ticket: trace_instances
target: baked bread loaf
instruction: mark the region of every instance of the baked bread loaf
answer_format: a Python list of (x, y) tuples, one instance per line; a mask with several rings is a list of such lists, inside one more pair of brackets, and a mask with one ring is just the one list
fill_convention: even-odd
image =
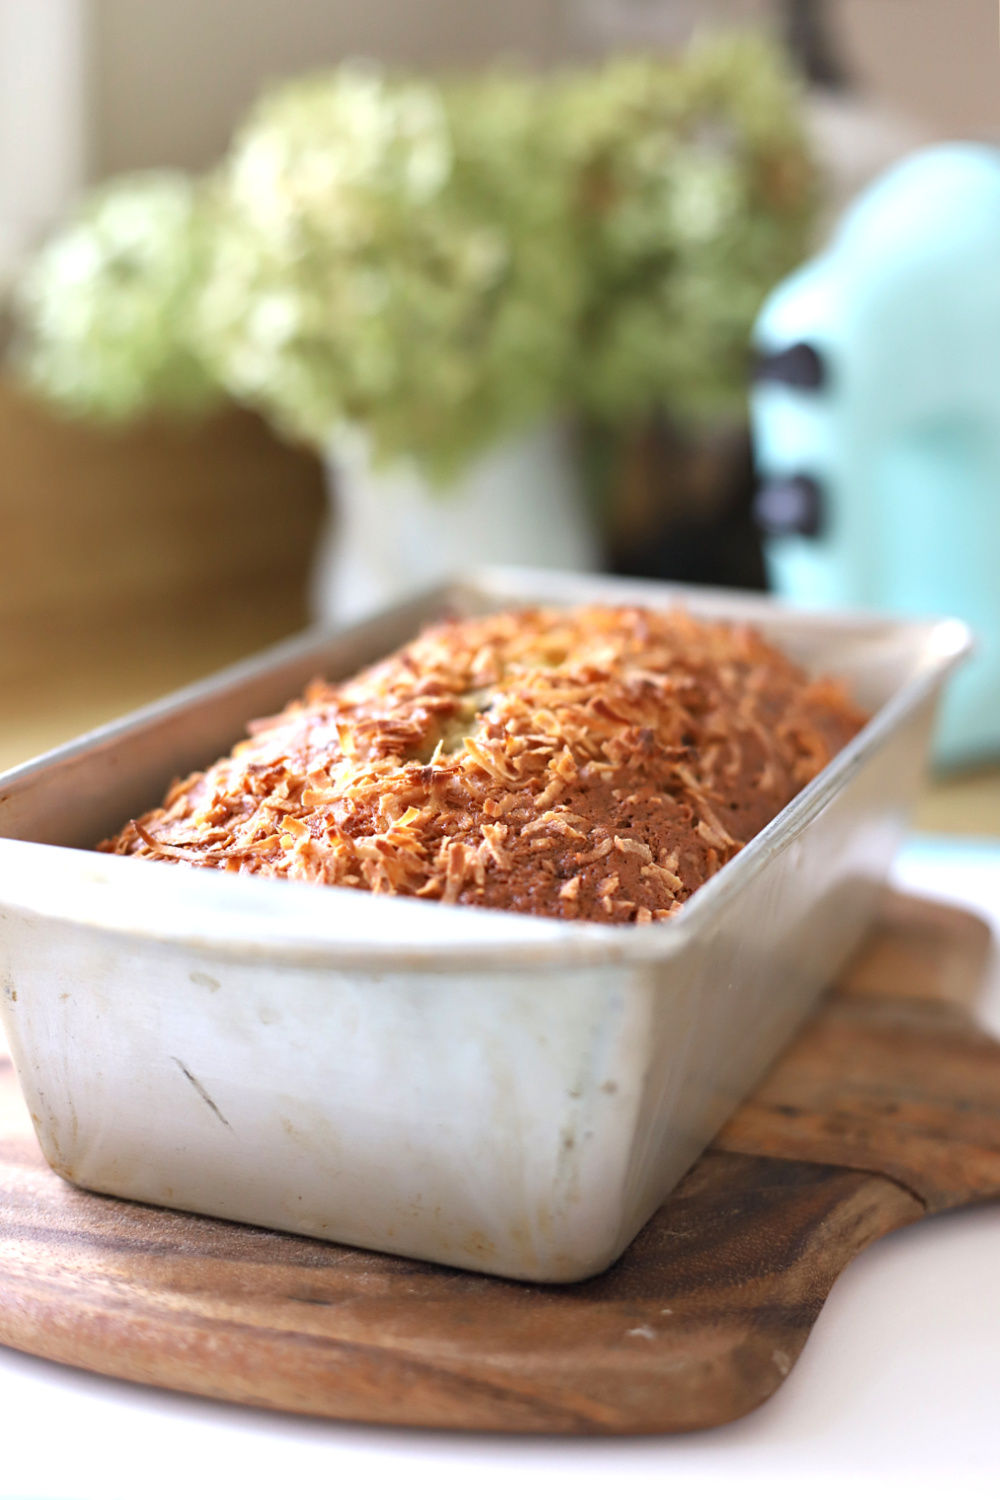
[(118, 854), (542, 915), (623, 924), (665, 920), (774, 816), (859, 729), (865, 720), (835, 681), (813, 680), (752, 629), (634, 607), (593, 606), (566, 610), (535, 608), (437, 624), (408, 646), (337, 687), (319, 681), (275, 718), (257, 722), (229, 757), (172, 785), (163, 804), (99, 847)]

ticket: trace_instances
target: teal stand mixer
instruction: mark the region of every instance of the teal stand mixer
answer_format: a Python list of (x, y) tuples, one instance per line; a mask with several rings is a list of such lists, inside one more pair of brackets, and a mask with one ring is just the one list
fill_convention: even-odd
[(791, 602), (818, 607), (861, 607), (919, 616), (956, 614), (972, 624), (978, 651), (950, 686), (937, 744), (939, 761), (954, 764), (1000, 757), (1000, 150), (957, 143), (921, 151), (890, 171), (853, 203), (827, 250), (780, 286), (765, 303), (754, 334), (758, 360), (752, 398), (752, 424), (760, 485), (755, 504), (772, 588)]

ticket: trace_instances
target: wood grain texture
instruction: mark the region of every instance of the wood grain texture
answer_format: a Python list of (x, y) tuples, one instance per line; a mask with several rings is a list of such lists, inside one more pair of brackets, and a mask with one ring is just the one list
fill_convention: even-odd
[(896, 897), (877, 935), (866, 945), (819, 1013), (721, 1132), (715, 1144), (726, 1150), (879, 1172), (910, 1189), (932, 1213), (1000, 1195), (1000, 1045), (985, 1036), (968, 1009), (988, 954), (989, 934), (972, 914)]
[(19, 391), (0, 374), (0, 770), (301, 629), (309, 623), (306, 587), (317, 535), (325, 512), (324, 480), (318, 457), (282, 444), (254, 415), (224, 408), (200, 423), (148, 422), (121, 428), (101, 428), (61, 419)]
[[(115, 1376), (233, 1401), (317, 1415), (388, 1423), (522, 1432), (629, 1433), (693, 1430), (729, 1421), (765, 1401), (790, 1371), (836, 1277), (853, 1256), (879, 1236), (941, 1207), (1000, 1194), (1000, 1049), (966, 1013), (988, 949), (985, 928), (968, 914), (896, 899), (880, 932), (818, 1015), (612, 1269), (570, 1288), (530, 1286), (109, 1199), (74, 1189), (47, 1170), (9, 1070), (0, 1071), (0, 1340), (26, 1351)], [(921, 964), (890, 961), (916, 945)]]
[[(301, 593), (324, 507), (323, 477), (317, 457), (279, 442), (260, 419), (227, 407), (198, 422), (159, 420), (117, 427), (96, 426), (59, 417), (16, 388), (0, 372), (0, 639), (20, 641), (32, 626), (53, 622), (72, 631), (117, 622), (158, 606), (184, 612), (220, 594), (235, 596), (289, 585)], [(16, 663), (4, 661), (2, 677), (14, 676)]]

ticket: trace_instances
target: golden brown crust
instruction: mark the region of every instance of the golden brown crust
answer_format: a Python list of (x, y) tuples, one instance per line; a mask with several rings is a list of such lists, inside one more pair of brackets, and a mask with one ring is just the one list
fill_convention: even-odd
[(570, 610), (529, 609), (436, 625), (402, 650), (338, 687), (318, 681), (277, 717), (250, 726), (251, 737), (213, 767), (172, 785), (163, 805), (100, 846), (108, 852), (538, 914), (618, 923), (663, 920), (767, 823), (862, 726), (864, 719), (835, 682), (813, 681), (752, 630), (630, 607), (593, 606)]

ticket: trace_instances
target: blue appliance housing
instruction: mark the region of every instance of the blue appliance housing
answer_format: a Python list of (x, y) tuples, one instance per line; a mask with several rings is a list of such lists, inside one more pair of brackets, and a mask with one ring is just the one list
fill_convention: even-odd
[(772, 587), (789, 601), (821, 607), (867, 607), (911, 615), (954, 614), (970, 621), (978, 637), (977, 655), (956, 677), (948, 691), (937, 746), (942, 761), (970, 762), (1000, 755), (1000, 150), (957, 143), (921, 151), (890, 171), (853, 204), (827, 250), (780, 286), (764, 305), (754, 336), (759, 358), (752, 399), (755, 454), (762, 481), (756, 504)]

